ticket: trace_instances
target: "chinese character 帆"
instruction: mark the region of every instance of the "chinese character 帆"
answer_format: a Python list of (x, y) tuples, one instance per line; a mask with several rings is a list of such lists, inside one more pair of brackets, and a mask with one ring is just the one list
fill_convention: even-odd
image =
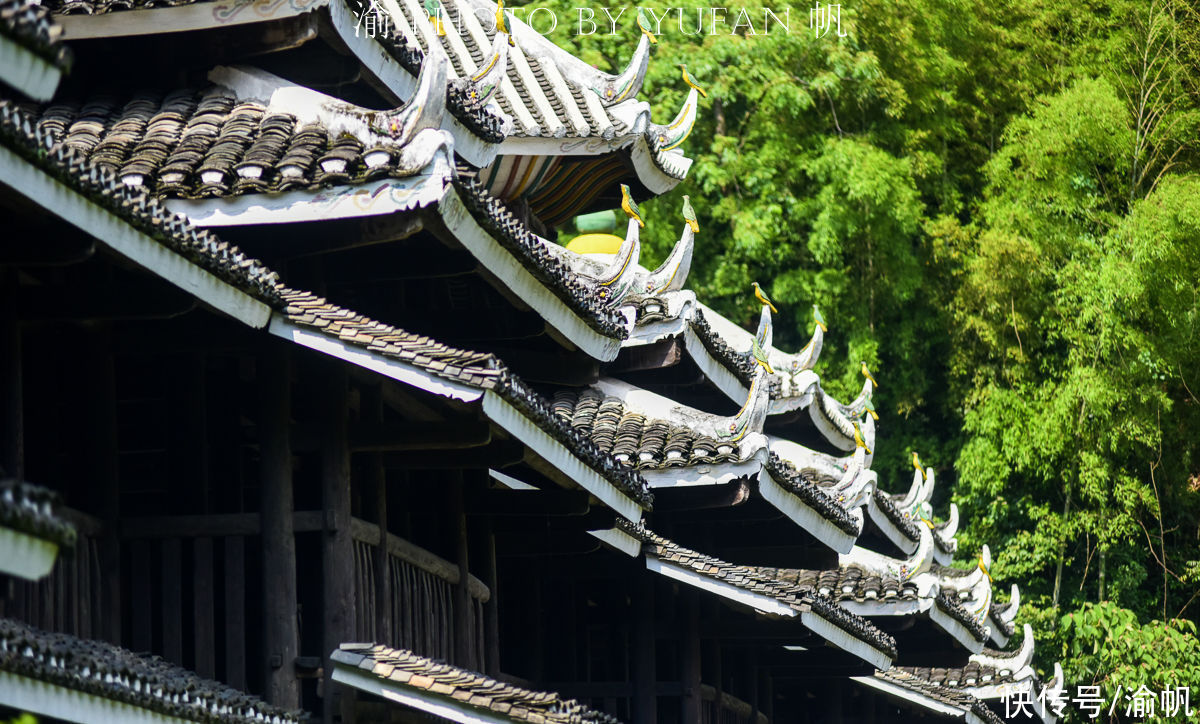
[(814, 37), (824, 37), (833, 26), (837, 28), (837, 37), (845, 37), (849, 35), (841, 30), (840, 19), (841, 4), (823, 4), (818, 1), (810, 11), (810, 27), (814, 29)]
[(1190, 687), (1184, 686), (1171, 689), (1166, 689), (1160, 693), (1161, 713), (1162, 718), (1173, 718), (1182, 714), (1190, 717), (1194, 715), (1194, 711), (1190, 706)]

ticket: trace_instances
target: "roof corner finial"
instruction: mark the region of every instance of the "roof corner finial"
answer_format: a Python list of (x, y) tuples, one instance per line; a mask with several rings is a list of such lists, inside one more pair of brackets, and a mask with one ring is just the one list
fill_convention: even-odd
[(645, 284), (646, 293), (652, 295), (681, 290), (685, 285), (690, 269), (693, 254), (695, 231), (699, 226), (692, 227), (693, 221), (688, 220), (689, 212), (694, 216), (688, 197), (684, 195), (684, 218), (686, 222), (681, 237), (677, 241), (667, 259), (655, 270), (649, 274)]
[[(614, 307), (620, 305), (632, 290), (640, 256), (640, 237), (639, 228), (642, 223), (639, 216), (630, 215), (626, 237), (613, 260), (601, 275), (595, 280), (601, 302), (607, 306)], [(627, 187), (622, 186), (623, 194), (627, 194)], [(636, 213), (636, 205), (632, 206)], [(630, 197), (628, 202), (633, 203)]]
[(496, 32), (493, 42), (491, 57), (466, 84), (467, 105), (472, 108), (477, 108), (487, 103), (495, 93), (504, 78), (507, 71), (508, 47), (512, 39), (504, 30)]
[(767, 368), (760, 363), (760, 367), (757, 371), (748, 393), (746, 402), (736, 416), (730, 418), (727, 426), (716, 431), (719, 439), (735, 442), (739, 441), (751, 432), (761, 432), (769, 405), (769, 391), (767, 383)]

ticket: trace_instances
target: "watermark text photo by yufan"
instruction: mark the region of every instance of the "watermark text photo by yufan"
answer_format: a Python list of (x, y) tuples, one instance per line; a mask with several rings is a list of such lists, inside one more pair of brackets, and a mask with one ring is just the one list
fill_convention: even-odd
[[(505, 8), (504, 12), (526, 24), (541, 35), (614, 35), (641, 31), (657, 37), (675, 35), (691, 37), (710, 35), (742, 35), (748, 37), (811, 31), (817, 37), (831, 35), (845, 37), (841, 22), (842, 5), (816, 2), (811, 7), (795, 8), (785, 5), (774, 7), (706, 6), (632, 6), (580, 5), (567, 10), (535, 5)], [(380, 0), (357, 0), (356, 31), (371, 37), (390, 37), (395, 32), (384, 2)], [(423, 9), (433, 22), (459, 26), (464, 20), (456, 9), (445, 6), (437, 0), (424, 0)], [(496, 22), (495, 11), (478, 7), (473, 18), (486, 32), (493, 32)]]

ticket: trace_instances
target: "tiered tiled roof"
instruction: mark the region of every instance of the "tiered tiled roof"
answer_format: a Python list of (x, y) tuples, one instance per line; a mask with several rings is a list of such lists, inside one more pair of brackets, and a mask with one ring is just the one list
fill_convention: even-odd
[(354, 674), (363, 674), (377, 679), (383, 687), (399, 693), (413, 695), (411, 699), (399, 698), (400, 702), (416, 708), (446, 706), (488, 713), (504, 721), (538, 724), (619, 724), (618, 720), (610, 715), (592, 710), (571, 699), (565, 699), (554, 693), (534, 691), (495, 680), (485, 675), (420, 656), (410, 651), (376, 644), (344, 644), (331, 656), (336, 665), (334, 679), (355, 686), (359, 683)]
[(743, 590), (773, 598), (798, 611), (811, 610), (853, 636), (894, 659), (897, 653), (894, 639), (863, 618), (840, 608), (834, 600), (819, 593), (815, 587), (806, 587), (798, 582), (779, 578), (771, 574), (773, 570), (735, 564), (685, 548), (647, 530), (626, 525), (627, 532), (642, 540), (646, 555), (689, 569), (703, 576), (732, 585)]
[(497, 393), (634, 500), (647, 507), (652, 499), (644, 480), (634, 471), (624, 467), (575, 430), (560, 422), (551, 411), (549, 404), (495, 358), (440, 345), (425, 337), (399, 330), (282, 284), (275, 273), (208, 231), (199, 230), (181, 217), (172, 214), (142, 189), (121, 184), (113, 172), (88, 161), (69, 148), (54, 145), (51, 138), (28, 117), (6, 102), (0, 102), (0, 145), (7, 146), (70, 187), (194, 263), (263, 302), (295, 324), (320, 330), (325, 335), (419, 368), (437, 376)]
[(85, 694), (190, 721), (207, 723), (298, 722), (301, 714), (280, 709), (251, 696), (168, 663), (157, 657), (142, 656), (103, 642), (44, 632), (17, 621), (0, 618), (0, 673), (24, 677)]
[(693, 429), (629, 410), (617, 396), (606, 396), (600, 391), (589, 388), (582, 391), (562, 390), (553, 395), (552, 407), (557, 417), (589, 437), (602, 451), (610, 453), (619, 461), (637, 469), (649, 468), (658, 469), (708, 463), (737, 462), (741, 460), (738, 443), (729, 441), (720, 441), (710, 436), (696, 433)]
[[(967, 693), (932, 683), (913, 674), (906, 670), (897, 667), (884, 672), (877, 672), (873, 675), (875, 680), (885, 685), (891, 685), (915, 695), (915, 703), (920, 703), (921, 697), (958, 710), (968, 721), (981, 722), (987, 724), (1003, 724), (1003, 720), (977, 698)], [(856, 680), (863, 681), (866, 677), (857, 677)]]
[(80, 103), (55, 103), (44, 110), (37, 124), (55, 142), (70, 147), (97, 165), (112, 170), (123, 183), (142, 186), (159, 196), (182, 198), (224, 197), (248, 193), (267, 193), (294, 190), (315, 190), (340, 185), (357, 184), (382, 178), (407, 178), (422, 169), (406, 164), (397, 148), (380, 145), (369, 147), (353, 135), (335, 132), (319, 121), (299, 122), (294, 114), (270, 108), (263, 99), (239, 98), (228, 88), (212, 87), (201, 91), (141, 92), (125, 102), (106, 95)]

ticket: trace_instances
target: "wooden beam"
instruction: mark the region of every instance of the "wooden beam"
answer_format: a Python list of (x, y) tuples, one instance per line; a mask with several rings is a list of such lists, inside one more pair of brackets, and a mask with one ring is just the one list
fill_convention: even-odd
[[(286, 345), (269, 341), (263, 348), (258, 361), (257, 380), (260, 393), (258, 428), (260, 463), (263, 602), (261, 626), (263, 632), (265, 676), (264, 696), (269, 703), (288, 709), (298, 709), (300, 705), (300, 687), (292, 665), (299, 652), (295, 539), (293, 518), (294, 500), (290, 438), (291, 400), (291, 365)], [(241, 535), (252, 535), (258, 531), (254, 530)]]
[(36, 234), (36, 243), (14, 244), (6, 244), (0, 247), (0, 267), (24, 268), (50, 266), (63, 266), (79, 263), (87, 260), (95, 253), (95, 240), (82, 234), (62, 234), (63, 228), (57, 225), (43, 225), (37, 230), (31, 229), (17, 230), (14, 235), (23, 234), (32, 240)]
[(475, 419), (436, 424), (384, 424), (373, 422), (356, 425), (351, 430), (349, 435), (352, 452), (382, 452), (467, 449), (481, 447), (490, 443), (492, 439), (491, 427), (487, 421)]
[(519, 442), (509, 440), (505, 441), (494, 441), (488, 445), (468, 450), (448, 452), (430, 451), (418, 451), (385, 453), (383, 457), (385, 467), (389, 469), (403, 468), (418, 469), (449, 469), (453, 470), (502, 468), (517, 464), (524, 460), (526, 448)]
[(684, 357), (684, 346), (682, 340), (676, 336), (651, 344), (637, 346), (623, 349), (616, 360), (606, 367), (606, 372), (610, 374), (648, 370), (657, 370), (677, 365)]
[(687, 486), (676, 488), (655, 488), (654, 493), (654, 508), (656, 512), (716, 509), (724, 510), (741, 504), (750, 499), (750, 490), (744, 478), (720, 485)]
[(324, 724), (332, 724), (339, 715), (344, 724), (354, 719), (349, 698), (343, 700), (332, 679), (333, 663), (329, 655), (343, 643), (353, 640), (355, 631), (355, 579), (353, 541), (351, 534), (350, 454), (347, 435), (348, 415), (348, 378), (343, 363), (322, 364), (309, 372), (322, 378), (316, 384), (319, 400), (319, 419), (324, 425), (321, 461), (322, 498), (325, 522), (322, 548), (323, 588), (323, 619), (322, 654), (324, 658)]
[(150, 284), (142, 282), (133, 285), (133, 289), (126, 289), (121, 285), (96, 285), (79, 289), (65, 290), (59, 287), (39, 287), (23, 289), (18, 302), (22, 317), (31, 322), (73, 321), (77, 322), (154, 320), (175, 318), (197, 309), (199, 305), (195, 298), (162, 283)]
[(589, 495), (586, 491), (557, 489), (545, 490), (522, 490), (488, 489), (472, 491), (465, 502), (467, 515), (516, 516), (583, 516), (590, 511)]

